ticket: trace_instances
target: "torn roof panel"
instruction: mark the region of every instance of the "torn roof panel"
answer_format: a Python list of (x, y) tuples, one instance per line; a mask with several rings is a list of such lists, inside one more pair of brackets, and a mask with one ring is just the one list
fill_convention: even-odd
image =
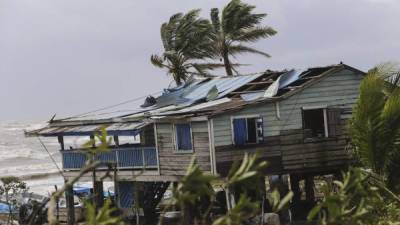
[(198, 100), (206, 97), (209, 90), (215, 86), (218, 90), (219, 93), (218, 98), (220, 98), (224, 97), (231, 92), (254, 80), (263, 75), (263, 73), (259, 73), (259, 74), (250, 75), (246, 75), (227, 77), (222, 77), (211, 79), (207, 82), (200, 83), (195, 89), (188, 93), (185, 93), (184, 97), (193, 100)]
[(206, 102), (197, 104), (187, 107), (177, 110), (172, 110), (164, 112), (159, 113), (157, 114), (153, 114), (153, 116), (162, 116), (178, 114), (187, 113), (197, 113), (201, 111), (203, 111), (210, 107), (219, 105), (225, 103), (229, 102), (232, 100), (229, 98), (221, 98), (223, 99), (219, 99), (212, 101)]
[(149, 124), (149, 122), (130, 122), (118, 123), (106, 124), (86, 125), (82, 125), (64, 126), (60, 125), (54, 126), (50, 125), (44, 128), (36, 130), (26, 132), (26, 136), (61, 136), (59, 135), (66, 136), (86, 136), (93, 135), (99, 132), (102, 128), (106, 129), (108, 135), (118, 135), (122, 136), (126, 135), (133, 136), (137, 135), (143, 127)]

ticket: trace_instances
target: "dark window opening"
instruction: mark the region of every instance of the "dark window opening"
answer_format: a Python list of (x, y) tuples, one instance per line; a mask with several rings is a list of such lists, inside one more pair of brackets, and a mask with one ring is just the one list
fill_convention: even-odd
[(247, 121), (247, 143), (257, 143), (257, 138), (256, 123), (256, 119), (254, 118), (248, 118)]
[(324, 113), (324, 109), (312, 109), (308, 110), (303, 110), (303, 128), (311, 131), (311, 136), (314, 137), (325, 137), (325, 128)]
[(233, 120), (233, 129), (234, 141), (235, 145), (240, 145), (263, 142), (263, 121), (261, 117), (258, 117), (254, 118), (238, 118)]
[(191, 125), (189, 124), (177, 124), (175, 125), (176, 135), (176, 146), (178, 151), (189, 151), (193, 150), (192, 147), (192, 142)]

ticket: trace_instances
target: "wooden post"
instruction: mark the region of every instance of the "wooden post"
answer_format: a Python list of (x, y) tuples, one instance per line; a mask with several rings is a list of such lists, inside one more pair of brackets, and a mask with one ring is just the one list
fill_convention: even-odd
[(104, 202), (103, 184), (103, 182), (101, 181), (94, 181), (93, 190), (93, 195), (94, 193), (93, 199), (94, 197), (93, 201), (95, 205), (96, 209), (97, 210), (101, 208), (103, 206)]
[[(56, 218), (58, 222), (59, 220), (59, 198), (56, 198)], [(58, 189), (57, 185), (55, 185), (55, 186), (55, 190), (57, 193)]]
[(65, 150), (64, 141), (64, 140), (63, 136), (58, 136), (58, 141), (60, 145), (61, 150)]
[[(75, 219), (74, 202), (73, 187), (71, 186), (67, 186), (65, 193), (67, 210), (67, 224), (70, 225), (74, 225), (75, 223)], [(65, 183), (69, 182), (66, 179)]]
[(95, 148), (96, 146), (95, 140), (95, 136), (94, 135), (90, 135), (90, 139), (92, 142), (92, 147)]
[(301, 198), (301, 194), (299, 184), (300, 180), (298, 176), (296, 175), (290, 175), (290, 181), (291, 189), (294, 195), (293, 198), (293, 203), (295, 204), (299, 202)]
[(114, 200), (116, 204), (117, 207), (120, 208), (119, 194), (118, 179), (117, 164), (114, 164), (114, 178), (113, 176), (114, 180)]
[(314, 177), (311, 175), (310, 175), (305, 178), (305, 185), (306, 197), (307, 201), (313, 202), (315, 201), (314, 184)]
[(119, 146), (119, 139), (118, 135), (114, 135), (114, 142), (117, 147)]
[(135, 214), (136, 220), (136, 224), (139, 225), (140, 223), (140, 217), (141, 199), (142, 187), (141, 182), (133, 182), (133, 192), (134, 190), (133, 197), (134, 197), (133, 201), (134, 205), (133, 206)]

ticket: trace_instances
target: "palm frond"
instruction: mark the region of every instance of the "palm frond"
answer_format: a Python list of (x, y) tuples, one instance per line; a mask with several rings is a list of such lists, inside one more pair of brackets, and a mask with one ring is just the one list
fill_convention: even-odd
[(265, 38), (272, 36), (276, 34), (276, 32), (273, 28), (269, 27), (253, 27), (255, 28), (250, 28), (244, 31), (240, 34), (232, 38), (233, 41), (248, 42), (254, 42), (260, 39)]
[(238, 54), (250, 53), (257, 54), (267, 57), (271, 57), (270, 56), (269, 54), (259, 50), (253, 48), (238, 44), (239, 45), (230, 45), (229, 48), (229, 52), (231, 55)]
[(222, 16), (222, 26), (224, 31), (227, 36), (235, 36), (235, 34), (240, 33), (242, 29), (247, 29), (253, 27), (261, 22), (261, 21), (267, 14), (255, 14), (251, 12), (256, 8), (254, 6), (244, 3), (239, 0), (233, 0), (223, 9)]
[(219, 33), (221, 30), (221, 25), (219, 15), (219, 9), (217, 8), (212, 8), (211, 11), (210, 15), (212, 26), (213, 24), (213, 28), (215, 33)]
[(164, 61), (160, 56), (156, 55), (151, 55), (150, 60), (153, 65), (160, 68), (164, 68), (168, 66), (164, 64)]
[(385, 78), (387, 74), (387, 70), (383, 70), (378, 68), (371, 69), (360, 85), (360, 93), (358, 101), (353, 111), (353, 115), (349, 124), (349, 129), (352, 142), (355, 147), (356, 156), (365, 167), (369, 168), (378, 175), (387, 180), (388, 185), (394, 186), (400, 184), (400, 179), (397, 178), (398, 170), (400, 167), (398, 160), (400, 160), (400, 145), (399, 141), (400, 135), (400, 92), (397, 87), (396, 90), (391, 92), (386, 91), (388, 82)]

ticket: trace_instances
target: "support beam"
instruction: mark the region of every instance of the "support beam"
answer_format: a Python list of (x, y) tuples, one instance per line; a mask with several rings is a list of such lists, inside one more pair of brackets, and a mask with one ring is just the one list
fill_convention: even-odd
[(95, 136), (94, 135), (90, 135), (90, 139), (92, 142), (92, 147), (95, 148), (96, 146), (95, 140)]
[(314, 183), (314, 177), (311, 175), (310, 175), (305, 178), (305, 183), (306, 199), (307, 201), (314, 202), (315, 200)]
[(301, 199), (301, 193), (299, 184), (300, 180), (300, 178), (296, 175), (290, 175), (290, 181), (291, 189), (294, 195), (293, 198), (293, 202), (294, 204), (298, 203)]
[(133, 187), (134, 194), (133, 192), (134, 201), (133, 202), (134, 206), (133, 206), (136, 219), (136, 224), (140, 224), (140, 213), (143, 203), (143, 195), (144, 189), (143, 191), (143, 186), (142, 182), (134, 182)]
[[(67, 224), (70, 225), (74, 225), (75, 223), (75, 218), (74, 201), (73, 190), (72, 186), (67, 186), (65, 193), (67, 210)], [(66, 179), (65, 183), (69, 182)]]
[(58, 136), (58, 141), (60, 145), (61, 150), (65, 150), (64, 139), (64, 137), (62, 136)]
[(113, 137), (115, 145), (118, 147), (119, 145), (119, 136), (118, 135), (114, 135)]
[(104, 204), (104, 199), (103, 186), (103, 182), (101, 181), (95, 181), (93, 187), (93, 201), (97, 210), (101, 208)]

